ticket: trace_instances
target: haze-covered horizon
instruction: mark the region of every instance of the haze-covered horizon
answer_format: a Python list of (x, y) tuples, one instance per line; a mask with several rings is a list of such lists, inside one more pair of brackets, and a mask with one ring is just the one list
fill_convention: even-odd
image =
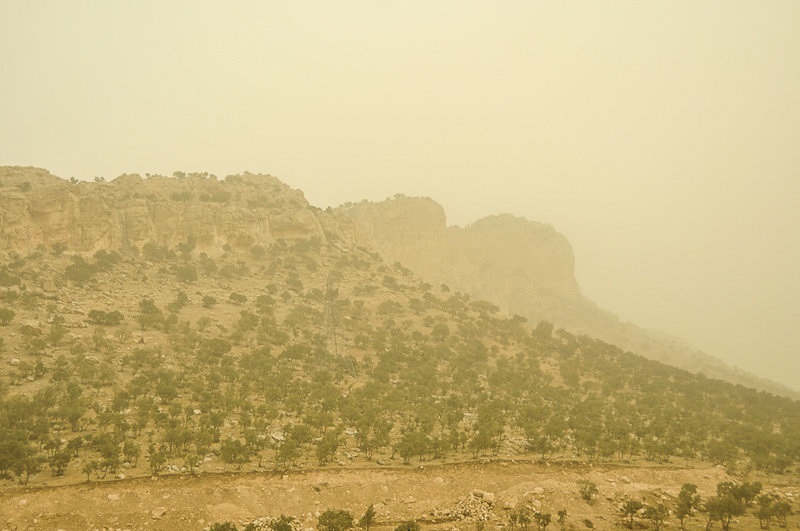
[(221, 176), (247, 170), (275, 175), (322, 208), (363, 199), (379, 201), (397, 194), (431, 197), (444, 206), (450, 224), (465, 225), (487, 215), (506, 212), (551, 225), (568, 237), (576, 254), (576, 275), (583, 292), (598, 305), (638, 325), (676, 335), (734, 365), (800, 389), (800, 170), (800, 5), (795, 2), (614, 3), (458, 2), (239, 2), (231, 4), (138, 2), (23, 3), (0, 0), (0, 165), (36, 165), (64, 178), (206, 170)]

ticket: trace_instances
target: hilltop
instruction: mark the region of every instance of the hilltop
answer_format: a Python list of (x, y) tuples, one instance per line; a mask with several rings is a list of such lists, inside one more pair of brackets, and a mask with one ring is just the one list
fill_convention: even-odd
[(582, 294), (574, 273), (574, 255), (568, 240), (551, 226), (506, 214), (485, 217), (465, 227), (447, 226), (444, 208), (431, 199), (398, 196), (376, 203), (365, 201), (344, 205), (335, 211), (354, 221), (358, 230), (389, 263), (400, 262), (434, 285), (444, 283), (475, 298), (494, 302), (507, 314), (524, 316), (531, 323), (546, 321), (557, 327), (598, 338), (634, 353), (700, 374), (797, 398), (798, 393), (779, 384), (727, 365), (720, 360), (663, 333), (643, 329), (600, 308)]
[[(110, 182), (68, 182), (37, 168), (3, 167), (0, 176), (5, 186), (0, 223), (0, 248), (25, 255), (39, 248), (58, 248), (87, 255), (102, 250), (132, 250), (154, 245), (170, 249), (191, 242), (195, 249), (215, 258), (228, 249), (246, 250), (253, 245), (267, 246), (284, 238), (313, 238), (326, 243), (329, 235), (338, 241), (374, 250), (389, 264), (400, 263), (433, 285), (445, 284), (476, 299), (491, 301), (505, 313), (524, 316), (532, 325), (544, 320), (557, 327), (598, 338), (632, 352), (697, 373), (797, 398), (797, 393), (775, 383), (734, 368), (675, 339), (625, 323), (583, 296), (574, 274), (574, 256), (568, 240), (551, 226), (508, 215), (489, 216), (463, 228), (446, 225), (444, 209), (431, 199), (398, 196), (377, 204), (364, 201), (325, 212), (308, 204), (300, 191), (291, 189), (272, 176), (238, 175), (221, 181), (204, 173), (178, 173), (178, 177), (123, 175)], [(251, 194), (248, 186), (257, 185), (257, 193)]]
[[(40, 170), (7, 167), (0, 172), (0, 449), (0, 475), (11, 482), (62, 486), (120, 478), (229, 472), (295, 473), (311, 469), (427, 466), (497, 459), (630, 466), (721, 466), (741, 479), (756, 474), (795, 474), (800, 454), (800, 402), (700, 375), (639, 356), (597, 338), (503, 312), (494, 302), (475, 298), (444, 283), (434, 285), (409, 266), (386, 257), (375, 237), (350, 215), (318, 209), (274, 177), (248, 174), (219, 179), (205, 174), (142, 177), (127, 175), (110, 182), (69, 183)], [(562, 235), (543, 229), (562, 266), (572, 259)], [(545, 281), (554, 291), (575, 289), (571, 271), (555, 273)]]

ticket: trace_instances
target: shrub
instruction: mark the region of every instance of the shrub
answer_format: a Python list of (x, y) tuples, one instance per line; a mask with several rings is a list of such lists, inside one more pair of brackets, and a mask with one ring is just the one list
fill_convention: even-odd
[(347, 511), (343, 510), (328, 509), (319, 516), (318, 521), (318, 526), (321, 531), (344, 531), (353, 527), (354, 521), (352, 514)]
[(196, 281), (198, 277), (196, 269), (192, 264), (186, 264), (175, 267), (175, 274), (177, 279), (182, 282), (192, 282)]
[(92, 323), (100, 325), (118, 325), (123, 319), (123, 315), (118, 311), (107, 312), (100, 310), (91, 310), (88, 315), (89, 318)]
[(579, 488), (579, 492), (582, 499), (588, 503), (590, 503), (598, 493), (597, 485), (591, 481), (585, 480), (578, 481)]
[(65, 269), (65, 278), (74, 282), (80, 284), (90, 279), (97, 269), (89, 264), (81, 257), (76, 255), (72, 257), (73, 263)]
[(229, 296), (229, 300), (235, 304), (239, 305), (243, 304), (247, 301), (247, 297), (245, 295), (234, 292), (232, 292)]
[(6, 308), (0, 308), (0, 325), (8, 325), (12, 321), (16, 314), (13, 310)]

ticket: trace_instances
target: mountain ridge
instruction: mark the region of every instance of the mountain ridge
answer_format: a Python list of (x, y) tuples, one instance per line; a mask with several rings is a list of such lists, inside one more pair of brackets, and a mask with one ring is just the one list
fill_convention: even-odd
[(335, 210), (350, 218), (389, 262), (400, 262), (434, 284), (445, 283), (454, 289), (497, 304), (505, 313), (522, 315), (534, 325), (540, 321), (549, 321), (557, 327), (599, 338), (627, 350), (694, 372), (798, 398), (800, 392), (729, 365), (663, 332), (644, 329), (630, 322), (624, 322), (583, 295), (574, 272), (574, 255), (569, 241), (552, 226), (509, 214), (498, 214), (485, 217), (463, 227), (446, 225), (445, 209), (431, 198), (397, 195), (381, 202), (348, 203)]
[(89, 255), (100, 250), (141, 250), (147, 245), (171, 248), (188, 245), (214, 258), (231, 248), (247, 249), (254, 245), (268, 246), (283, 238), (316, 238), (323, 242), (331, 239), (376, 249), (388, 263), (400, 262), (433, 284), (446, 284), (473, 297), (497, 304), (505, 313), (523, 315), (534, 327), (539, 321), (598, 338), (644, 356), (695, 372), (796, 398), (800, 396), (797, 391), (730, 366), (663, 333), (644, 330), (598, 307), (582, 294), (574, 272), (574, 255), (569, 241), (552, 226), (508, 214), (490, 215), (464, 227), (447, 226), (445, 209), (433, 199), (407, 197), (400, 194), (379, 203), (360, 201), (324, 211), (308, 203), (302, 191), (293, 189), (275, 177), (247, 173), (220, 180), (206, 173), (175, 172), (174, 176), (124, 174), (108, 182), (99, 179), (94, 182), (64, 180), (41, 168), (0, 166), (0, 184), (4, 186), (0, 219), (0, 248), (24, 254), (51, 247)]
[[(399, 262), (389, 263), (348, 218), (310, 206), (299, 193), (269, 177), (246, 174), (220, 180), (200, 174), (79, 184), (0, 180), (0, 199), (34, 206), (1, 211), (0, 241), (13, 242), (28, 234), (24, 247), (0, 249), (0, 474), (0, 479), (41, 482), (45, 463), (55, 478), (84, 479), (226, 469), (265, 471), (356, 463), (453, 462), (492, 456), (607, 462), (641, 460), (654, 463), (700, 459), (738, 471), (787, 472), (800, 463), (800, 402), (682, 370), (541, 321), (532, 327), (523, 316), (504, 314), (496, 304), (426, 280)], [(103, 230), (84, 230), (75, 213), (86, 207), (98, 212), (123, 206)], [(202, 228), (190, 224), (198, 210), (209, 217)], [(546, 228), (555, 244), (564, 240)], [(73, 210), (58, 211), (60, 204), (73, 205)]]

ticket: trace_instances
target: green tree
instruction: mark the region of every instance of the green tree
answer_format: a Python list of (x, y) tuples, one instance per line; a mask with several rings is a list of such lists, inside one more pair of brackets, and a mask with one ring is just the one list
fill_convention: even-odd
[(540, 513), (536, 512), (534, 516), (535, 522), (536, 520), (537, 527), (539, 531), (545, 531), (551, 522), (551, 513)]
[(317, 456), (320, 466), (327, 464), (334, 456), (337, 449), (338, 449), (339, 443), (338, 435), (333, 431), (327, 431), (320, 440), (317, 445)]
[(375, 523), (376, 516), (376, 512), (373, 506), (374, 505), (370, 505), (362, 516), (359, 520), (359, 526), (365, 529), (365, 531), (369, 531), (370, 527)]
[(139, 302), (140, 313), (137, 319), (143, 331), (149, 328), (157, 328), (163, 323), (163, 315), (160, 309), (155, 304), (153, 299), (146, 297)]
[(148, 450), (148, 463), (152, 476), (158, 476), (165, 465), (167, 460), (166, 452), (162, 449), (156, 449), (154, 445), (150, 443)]
[(276, 465), (281, 468), (285, 468), (294, 463), (299, 455), (299, 450), (295, 441), (290, 438), (278, 446), (276, 453)]
[(31, 475), (37, 474), (41, 471), (45, 458), (38, 455), (29, 455), (15, 462), (12, 466), (12, 470), (17, 477), (19, 482), (24, 485), (27, 484)]
[(524, 508), (519, 509), (518, 521), (523, 531), (527, 531), (529, 525), (531, 521), (530, 515), (528, 510)]
[(0, 308), (0, 325), (6, 326), (9, 325), (14, 318), (16, 314), (13, 310), (6, 308)]
[(181, 264), (183, 265), (176, 266), (174, 270), (176, 277), (180, 282), (189, 283), (196, 281), (198, 277), (196, 269), (194, 265), (190, 264)]
[(409, 464), (411, 458), (415, 455), (422, 457), (427, 450), (428, 442), (427, 437), (421, 431), (408, 431), (402, 435), (401, 439), (395, 447), (395, 451), (400, 455), (403, 460), (404, 464)]
[(566, 521), (568, 514), (566, 509), (563, 508), (557, 512), (557, 521), (562, 531), (566, 528)]
[(578, 485), (579, 493), (582, 499), (588, 503), (591, 503), (598, 494), (598, 490), (597, 485), (593, 482), (586, 480), (579, 480)]
[(718, 484), (718, 495), (709, 498), (705, 503), (705, 507), (708, 514), (707, 527), (714, 521), (720, 521), (723, 531), (729, 531), (731, 523), (734, 517), (742, 515), (745, 511), (745, 507), (741, 500), (729, 492), (720, 492)]
[(222, 441), (220, 448), (220, 458), (227, 464), (233, 464), (239, 471), (249, 460), (250, 456), (246, 446), (239, 439), (227, 439)]
[(64, 274), (65, 278), (77, 284), (82, 284), (91, 278), (97, 269), (85, 261), (82, 257), (76, 255), (72, 257), (73, 263), (66, 268)]
[(628, 527), (633, 530), (634, 524), (634, 520), (639, 511), (643, 508), (643, 503), (636, 500), (627, 500), (623, 505), (620, 511), (623, 517), (628, 519)]
[(687, 483), (682, 486), (676, 502), (675, 516), (679, 519), (681, 530), (685, 529), (685, 518), (692, 515), (694, 511), (700, 508), (702, 501), (700, 497), (697, 493), (697, 486), (693, 484)]
[(293, 531), (293, 523), (295, 519), (292, 517), (281, 514), (279, 517), (269, 523), (268, 526), (271, 531)]
[(94, 309), (89, 311), (88, 315), (89, 319), (93, 324), (102, 325), (111, 325), (109, 326), (118, 325), (123, 320), (123, 316), (120, 312), (115, 310), (110, 312), (106, 312), (101, 310)]
[(778, 522), (779, 526), (783, 528), (787, 528), (787, 521), (788, 515), (792, 514), (792, 510), (791, 505), (788, 501), (784, 500), (776, 500), (773, 505), (772, 511), (774, 516)]
[(346, 531), (354, 526), (354, 519), (351, 513), (344, 510), (328, 509), (319, 516), (317, 524), (320, 531)]
[(650, 521), (652, 526), (655, 531), (660, 531), (661, 527), (669, 514), (668, 509), (661, 503), (654, 506), (646, 505), (644, 508), (643, 514), (644, 518)]
[(141, 453), (139, 445), (132, 439), (126, 439), (123, 445), (123, 455), (126, 461), (135, 466)]
[(72, 453), (67, 450), (58, 450), (47, 460), (53, 476), (60, 477), (64, 475), (69, 464), (72, 458)]
[(232, 292), (229, 296), (229, 300), (235, 304), (240, 305), (244, 304), (247, 300), (246, 296), (242, 294), (234, 292)]
[(95, 460), (91, 460), (86, 462), (83, 466), (81, 470), (87, 477), (87, 482), (91, 481), (91, 474), (98, 469), (99, 462)]

